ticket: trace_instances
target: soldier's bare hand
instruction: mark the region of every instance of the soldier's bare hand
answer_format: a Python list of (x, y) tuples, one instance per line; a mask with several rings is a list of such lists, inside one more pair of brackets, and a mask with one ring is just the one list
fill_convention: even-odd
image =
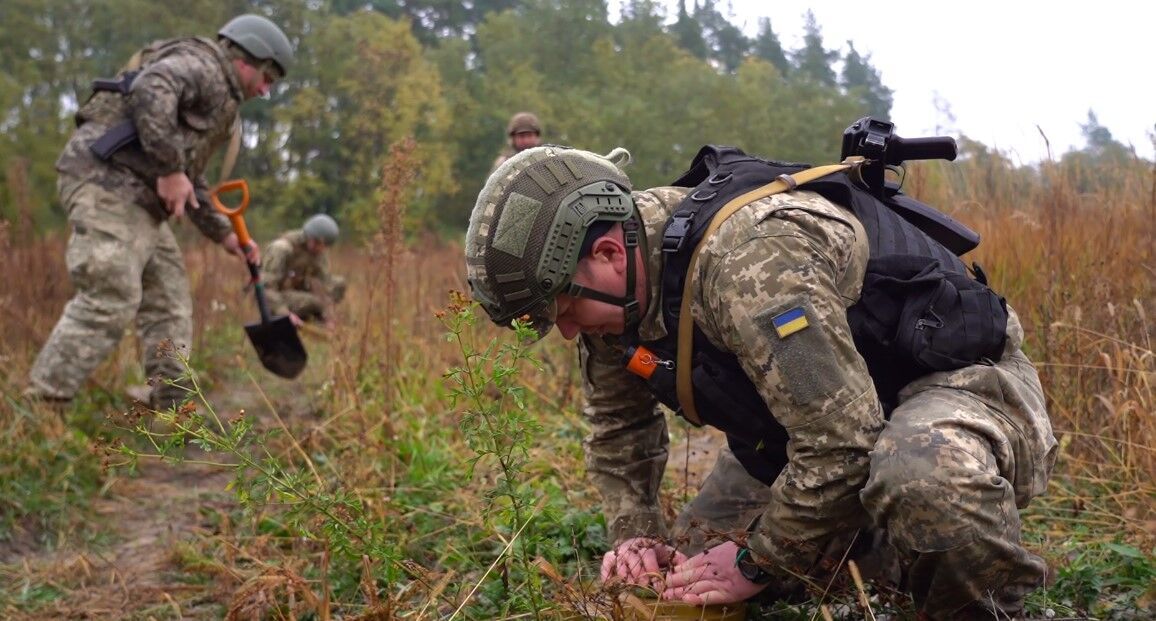
[(299, 316), (292, 312), (289, 312), (288, 316), (292, 325), (299, 328), (303, 326), (304, 322)]
[(687, 557), (676, 549), (655, 539), (640, 537), (625, 540), (604, 556), (601, 567), (601, 578), (604, 583), (616, 578), (629, 584), (653, 588), (658, 588), (662, 585), (664, 571), (671, 566), (685, 561)]
[(754, 583), (744, 577), (735, 562), (738, 546), (732, 542), (726, 542), (675, 564), (666, 577), (666, 590), (661, 593), (662, 600), (679, 600), (695, 606), (743, 602), (763, 590), (768, 585)]
[(195, 187), (184, 172), (176, 172), (157, 178), (157, 193), (164, 203), (166, 209), (175, 219), (184, 216), (186, 204), (196, 210), (199, 206), (195, 193)]
[(222, 246), (228, 253), (243, 259), (255, 266), (260, 266), (260, 252), (259, 247), (254, 241), (250, 240), (246, 246), (242, 248), (236, 233), (231, 233), (221, 241)]

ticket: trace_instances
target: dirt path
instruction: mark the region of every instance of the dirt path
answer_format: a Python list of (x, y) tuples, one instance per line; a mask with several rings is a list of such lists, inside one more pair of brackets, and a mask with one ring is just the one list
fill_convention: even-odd
[[(193, 446), (186, 450), (184, 463), (166, 464), (155, 459), (141, 460), (136, 475), (117, 475), (107, 480), (105, 492), (93, 501), (91, 509), (98, 523), (86, 531), (98, 534), (92, 544), (69, 545), (64, 549), (34, 552), (17, 556), (22, 567), (20, 580), (51, 598), (51, 603), (28, 613), (0, 609), (7, 619), (170, 619), (199, 620), (222, 619), (228, 591), (236, 587), (210, 578), (211, 573), (188, 571), (182, 550), (213, 535), (221, 517), (236, 509), (236, 500), (226, 488), (233, 474), (226, 468), (195, 463), (207, 455)], [(265, 409), (252, 392), (235, 386), (216, 389), (209, 399), (221, 413), (243, 408), (251, 412)], [(223, 457), (214, 454), (211, 461), (221, 461)]]
[(113, 545), (94, 550), (62, 553), (26, 560), (28, 568), (62, 589), (63, 595), (50, 608), (37, 614), (35, 619), (48, 612), (53, 618), (80, 619), (172, 618), (197, 619), (221, 618), (220, 607), (212, 602), (213, 584), (188, 582), (177, 564), (179, 543), (211, 535), (204, 521), (208, 511), (229, 511), (233, 502), (224, 490), (231, 474), (218, 468), (183, 464), (178, 467), (154, 462), (142, 466), (137, 477), (115, 479), (106, 495), (94, 503), (94, 511), (104, 523)]

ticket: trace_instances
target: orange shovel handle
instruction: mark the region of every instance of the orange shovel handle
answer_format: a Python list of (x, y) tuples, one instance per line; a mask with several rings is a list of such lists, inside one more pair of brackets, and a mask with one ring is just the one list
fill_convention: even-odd
[[(243, 214), (249, 204), (250, 196), (248, 185), (244, 179), (237, 179), (222, 182), (212, 189), (210, 196), (214, 209), (228, 217), (237, 236), (238, 241), (242, 248), (247, 247), (252, 240), (248, 232), (247, 227), (243, 218)], [(231, 208), (227, 206), (220, 200), (219, 195), (225, 193), (239, 191), (241, 192), (241, 201), (239, 205)]]

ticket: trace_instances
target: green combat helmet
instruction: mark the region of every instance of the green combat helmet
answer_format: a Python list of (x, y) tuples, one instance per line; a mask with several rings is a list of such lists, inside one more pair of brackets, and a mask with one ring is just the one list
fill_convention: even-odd
[(530, 132), (541, 134), (541, 129), (539, 121), (535, 114), (528, 112), (519, 112), (512, 116), (507, 127), (507, 135), (512, 136), (517, 133)]
[(306, 239), (319, 240), (330, 246), (336, 242), (339, 234), (339, 228), (335, 220), (327, 214), (318, 214), (309, 218), (304, 225), (303, 232)]
[(598, 221), (630, 223), (635, 246), (638, 234), (630, 181), (620, 168), (631, 160), (628, 151), (619, 147), (606, 156), (558, 146), (545, 146), (524, 150), (503, 163), (488, 179), (473, 209), (465, 242), (467, 277), (473, 296), (497, 325), (508, 326), (512, 320), (527, 316), (540, 337), (550, 331), (556, 318), (556, 295), (563, 293), (618, 305), (626, 309), (629, 324), (632, 309), (636, 318), (638, 306), (633, 294), (634, 286), (633, 251), (628, 254), (628, 284), (626, 297), (588, 289), (571, 283), (588, 228)]
[(270, 60), (275, 63), (283, 76), (287, 74), (294, 62), (294, 51), (288, 38), (281, 29), (265, 17), (249, 14), (234, 17), (219, 30), (218, 36), (228, 39), (249, 54), (259, 60)]

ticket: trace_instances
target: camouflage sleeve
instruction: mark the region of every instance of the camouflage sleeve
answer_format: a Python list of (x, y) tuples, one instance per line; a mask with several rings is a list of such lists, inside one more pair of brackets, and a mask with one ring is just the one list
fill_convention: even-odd
[(585, 401), (584, 413), (590, 425), (590, 433), (585, 442), (587, 468), (590, 478), (601, 494), (612, 543), (643, 535), (665, 537), (667, 532), (658, 501), (659, 490), (667, 459), (669, 441), (665, 417), (642, 380), (628, 373), (622, 366), (618, 350), (601, 341), (583, 335), (579, 345)]
[(199, 209), (191, 209), (186, 211), (190, 219), (199, 230), (207, 237), (216, 243), (220, 243), (233, 231), (232, 226), (228, 218), (216, 210), (212, 205), (207, 181), (203, 176), (199, 176), (194, 182), (196, 198), (199, 205)]
[(288, 262), (292, 252), (292, 246), (286, 241), (282, 239), (277, 239), (262, 252), (262, 280), (265, 284), (270, 313), (274, 315), (284, 315), (288, 313), (288, 307), (279, 292), (283, 282), (288, 278)]
[(858, 495), (868, 476), (869, 453), (885, 421), (865, 364), (854, 345), (845, 314), (849, 300), (847, 269), (856, 240), (854, 228), (844, 220), (789, 209), (748, 225), (745, 240), (705, 259), (699, 272), (701, 284), (697, 298), (704, 328), (728, 350), (734, 352), (779, 423), (788, 431), (790, 460), (771, 487), (771, 499), (748, 542), (757, 555), (788, 571), (807, 574), (829, 536), (864, 525)]
[[(182, 110), (188, 109), (198, 96), (200, 85), (220, 79), (220, 69), (213, 60), (192, 54), (174, 54), (146, 66), (134, 80), (129, 97), (130, 108), (143, 151), (154, 160), (161, 175), (187, 171), (186, 146), (181, 140)], [(198, 122), (209, 123), (203, 116), (192, 114), (184, 114), (183, 122), (194, 125)]]
[(324, 290), (328, 291), (332, 287), (334, 280), (330, 270), (328, 254), (324, 253), (318, 258), (317, 265), (317, 269), (320, 276), (319, 279), (324, 286)]

